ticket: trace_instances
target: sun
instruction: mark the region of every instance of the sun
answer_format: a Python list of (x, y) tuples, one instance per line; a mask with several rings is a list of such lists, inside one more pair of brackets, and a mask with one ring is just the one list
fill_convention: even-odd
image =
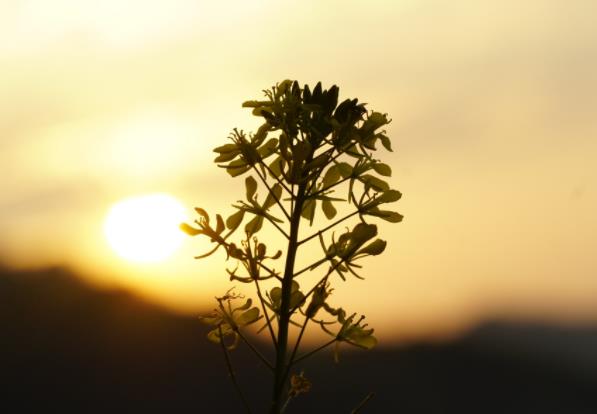
[(165, 260), (169, 257), (179, 248), (185, 235), (179, 230), (179, 224), (187, 219), (184, 206), (175, 198), (166, 194), (159, 193), (132, 197), (121, 200), (112, 206), (105, 219), (104, 230), (108, 243), (119, 256), (130, 261), (140, 263), (153, 263)]

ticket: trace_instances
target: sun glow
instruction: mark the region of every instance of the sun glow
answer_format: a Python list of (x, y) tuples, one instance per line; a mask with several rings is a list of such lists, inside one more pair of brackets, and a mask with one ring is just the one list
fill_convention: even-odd
[(104, 225), (105, 234), (108, 242), (115, 252), (123, 258), (133, 262), (148, 263), (163, 261), (173, 254), (180, 246), (185, 236), (179, 229), (179, 224), (187, 219), (183, 205), (173, 197), (166, 194), (150, 194), (125, 199), (114, 204), (107, 215)]

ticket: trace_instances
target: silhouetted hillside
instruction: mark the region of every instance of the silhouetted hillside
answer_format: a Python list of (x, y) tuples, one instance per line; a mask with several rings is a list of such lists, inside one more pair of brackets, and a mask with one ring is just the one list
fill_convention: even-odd
[[(181, 317), (121, 291), (102, 291), (91, 288), (64, 270), (18, 271), (3, 269), (0, 273), (1, 384), (2, 406), (15, 408), (5, 412), (123, 413), (140, 412), (213, 413), (243, 412), (230, 384), (219, 348), (204, 340), (205, 328), (193, 317)], [(292, 404), (288, 413), (348, 413), (370, 390), (377, 393), (362, 413), (555, 413), (576, 414), (597, 412), (597, 372), (595, 361), (597, 329), (570, 329), (542, 326), (493, 323), (480, 327), (458, 341), (441, 345), (422, 345), (344, 354), (340, 365), (335, 365), (327, 353), (301, 367), (313, 382), (312, 392)], [(258, 397), (269, 392), (268, 373), (242, 348), (233, 353), (238, 375), (258, 413), (264, 412), (267, 401)]]

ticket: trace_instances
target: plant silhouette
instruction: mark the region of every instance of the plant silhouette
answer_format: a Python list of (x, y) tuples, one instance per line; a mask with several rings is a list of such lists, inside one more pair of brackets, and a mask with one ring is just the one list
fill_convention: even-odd
[[(363, 317), (329, 304), (332, 276), (337, 275), (344, 281), (351, 277), (360, 278), (360, 262), (364, 257), (380, 255), (386, 249), (386, 242), (378, 237), (378, 227), (370, 221), (379, 219), (393, 224), (403, 219), (399, 213), (386, 209), (385, 205), (399, 200), (401, 193), (391, 188), (383, 177), (391, 176), (391, 168), (374, 157), (379, 144), (391, 152), (391, 142), (382, 128), (390, 122), (386, 114), (368, 110), (356, 99), (347, 99), (338, 104), (338, 86), (323, 89), (320, 82), (312, 89), (306, 85), (302, 89), (297, 81), (285, 80), (264, 91), (265, 99), (244, 102), (243, 107), (252, 108), (253, 115), (263, 118), (263, 123), (254, 135), (235, 128), (229, 136), (231, 142), (216, 148), (215, 162), (233, 177), (245, 175), (245, 199), (232, 206), (237, 210), (226, 219), (217, 213), (214, 224), (206, 210), (196, 208), (198, 218), (193, 225), (182, 224), (181, 228), (191, 236), (206, 236), (215, 245), (213, 250), (196, 258), (208, 257), (222, 247), (228, 260), (236, 261), (237, 267), (228, 271), (230, 280), (254, 285), (258, 305), (231, 289), (218, 299), (216, 310), (200, 319), (213, 328), (207, 338), (222, 347), (232, 381), (248, 413), (250, 408), (234, 375), (228, 353), (243, 341), (273, 374), (270, 414), (283, 413), (292, 399), (309, 390), (310, 383), (303, 373), (290, 375), (297, 363), (331, 345), (343, 343), (366, 349), (372, 349), (378, 342)], [(275, 353), (275, 361), (268, 361), (250, 341), (244, 332), (246, 326), (261, 322), (261, 331), (268, 331)], [(332, 339), (309, 351), (301, 352), (301, 340), (309, 323), (320, 326)], [(271, 225), (288, 243), (285, 252), (278, 250), (273, 252), (256, 236), (265, 225)], [(321, 244), (321, 258), (301, 269), (296, 270), (296, 260), (301, 248), (308, 242)], [(299, 285), (299, 276), (308, 272), (319, 275), (318, 281), (305, 289)], [(357, 223), (337, 236), (332, 230), (351, 219)], [(289, 326), (298, 326), (299, 332), (294, 345), (289, 344)], [(229, 241), (245, 220), (241, 242)], [(315, 216), (320, 209), (323, 213), (321, 227), (315, 227)], [(310, 227), (308, 235), (301, 237), (301, 225)], [(283, 259), (283, 271), (276, 271), (274, 264)], [(259, 186), (266, 190), (265, 198), (258, 200)], [(348, 212), (340, 215), (337, 207)]]

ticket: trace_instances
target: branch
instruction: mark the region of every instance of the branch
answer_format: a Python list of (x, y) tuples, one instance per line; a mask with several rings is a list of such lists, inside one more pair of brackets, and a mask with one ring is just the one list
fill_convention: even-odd
[(238, 394), (244, 406), (247, 413), (251, 414), (252, 412), (248, 403), (236, 379), (229, 356), (228, 351), (224, 342), (221, 326), (222, 325), (218, 325), (218, 330), (220, 339), (220, 343), (224, 354), (229, 375)]
[(304, 243), (322, 234), (332, 228), (351, 217), (359, 213), (360, 212), (359, 210), (355, 210), (355, 211), (338, 220), (313, 234), (302, 240), (298, 242), (299, 246)]
[(298, 337), (294, 347), (287, 366), (283, 379), (285, 381), (288, 376), (291, 367), (295, 358), (306, 327), (309, 321), (309, 317), (305, 315), (305, 320), (302, 326)]
[[(291, 219), (289, 214), (281, 203), (281, 202), (273, 193), (271, 188), (264, 177), (261, 174), (254, 165), (252, 167), (260, 179), (267, 188), (269, 192), (274, 198), (276, 202), (279, 206), (286, 217), (290, 222), (290, 218)], [(288, 238), (289, 236), (282, 230), (276, 225), (281, 232)], [(284, 188), (286, 188), (285, 185)]]
[[(335, 146), (330, 149), (330, 157), (324, 165), (320, 169), (317, 173), (315, 178), (312, 182), (311, 186), (309, 187), (308, 194), (311, 195), (310, 193), (313, 188), (316, 184), (317, 179), (318, 179), (326, 166), (336, 161), (341, 155), (345, 153), (347, 149), (351, 147), (354, 143), (350, 142), (345, 145), (345, 148), (339, 149), (337, 155), (331, 156), (336, 148)], [(338, 184), (345, 181), (344, 179), (337, 183)], [(328, 189), (334, 186), (333, 184), (326, 189)], [(319, 191), (314, 194), (317, 194), (321, 191)]]
[(239, 329), (236, 329), (236, 332), (239, 336), (249, 347), (255, 354), (269, 369), (273, 371), (274, 369), (270, 362), (252, 345), (240, 331)]
[(262, 263), (260, 263), (259, 266), (264, 269), (271, 274), (269, 275), (272, 276), (279, 280), (280, 281), (283, 279), (278, 275), (271, 269), (267, 266)]
[(255, 283), (257, 292), (261, 305), (266, 321), (272, 340), (273, 343), (275, 348), (277, 348), (277, 340), (274, 333), (270, 320), (269, 315), (267, 311), (267, 307), (265, 306), (265, 302), (262, 295), (258, 280), (256, 279), (255, 278)]
[(260, 164), (267, 169), (267, 170), (274, 179), (285, 189), (288, 193), (292, 195), (292, 193), (285, 183), (276, 176), (268, 165), (262, 160), (260, 160)]
[[(314, 175), (314, 177), (312, 180), (307, 192), (310, 196), (310, 193), (313, 189), (326, 166), (328, 166), (331, 162), (331, 157), (336, 148), (333, 147), (325, 151), (329, 153), (328, 160), (322, 165)], [(337, 158), (337, 156), (333, 158)]]
[(325, 283), (331, 274), (339, 267), (346, 262), (345, 258), (340, 259), (335, 265), (330, 267), (330, 268), (324, 277), (312, 287), (310, 291), (304, 296), (303, 300), (292, 309), (290, 310), (289, 314), (292, 315), (298, 308), (304, 304), (310, 295), (312, 295), (316, 288), (323, 283)]
[(304, 268), (297, 272), (293, 275), (293, 279), (295, 278), (306, 271), (323, 263), (329, 259), (326, 257), (324, 258), (319, 260)]
[(346, 176), (348, 177), (343, 178), (335, 183), (330, 185), (327, 187), (321, 189), (313, 193), (309, 194), (310, 197), (315, 196), (319, 194), (329, 190), (335, 187), (352, 178), (351, 176)]
[(272, 224), (287, 238), (285, 239), (289, 239), (289, 235), (274, 221), (271, 219), (266, 215), (262, 216), (264, 217)]
[(337, 341), (337, 338), (334, 338), (328, 342), (309, 352), (299, 357), (294, 360), (292, 365), (294, 365), (299, 362), (322, 350), (329, 346)]
[(358, 414), (359, 411), (373, 398), (375, 394), (372, 392), (370, 392), (359, 404), (354, 410), (352, 410), (351, 414)]

